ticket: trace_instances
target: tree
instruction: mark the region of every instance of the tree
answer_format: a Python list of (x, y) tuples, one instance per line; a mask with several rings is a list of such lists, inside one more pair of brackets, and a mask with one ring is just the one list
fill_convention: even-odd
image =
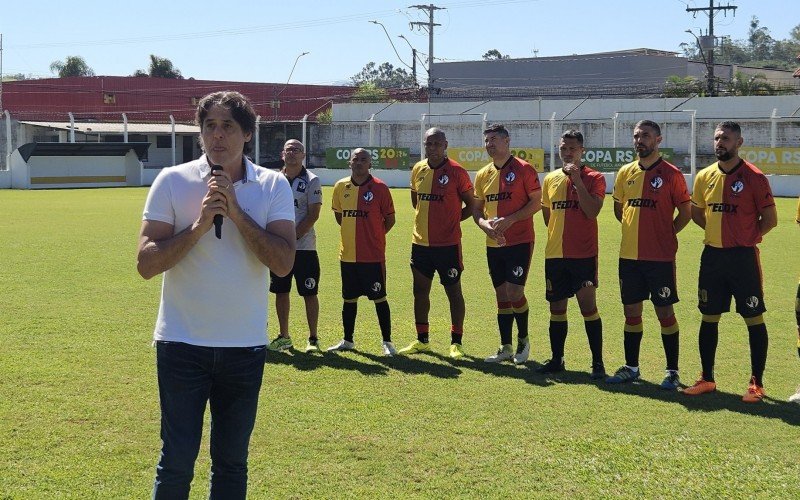
[(72, 77), (78, 77), (95, 76), (95, 72), (86, 62), (81, 56), (67, 56), (64, 61), (55, 61), (51, 63), (50, 68), (51, 72), (58, 73), (59, 78)]
[(183, 79), (181, 72), (177, 69), (169, 59), (150, 54), (150, 60), (151, 60), (148, 73), (143, 70), (136, 70), (133, 75), (136, 77), (151, 77), (160, 78)]
[(483, 54), (482, 58), (485, 60), (501, 60), (508, 59), (511, 57), (508, 55), (504, 55), (496, 49), (492, 49)]
[(375, 87), (384, 89), (387, 88), (408, 88), (416, 86), (416, 82), (411, 74), (402, 68), (395, 68), (392, 64), (385, 62), (376, 67), (375, 62), (369, 62), (359, 73), (350, 78), (353, 84), (360, 87), (364, 84), (374, 84)]
[(388, 94), (386, 90), (378, 86), (373, 82), (367, 82), (359, 84), (357, 91), (353, 94), (352, 99), (353, 102), (364, 103), (385, 102), (389, 100)]
[(753, 60), (767, 60), (772, 58), (772, 51), (775, 41), (770, 34), (766, 27), (761, 27), (759, 19), (755, 16), (752, 16), (750, 24), (750, 28), (748, 32), (748, 39)]
[(682, 77), (675, 75), (667, 77), (664, 88), (664, 97), (689, 97), (693, 95), (702, 95), (704, 91), (704, 83), (695, 78), (690, 76)]
[(765, 75), (760, 73), (753, 75), (748, 75), (741, 72), (737, 71), (733, 79), (728, 84), (728, 94), (736, 96), (767, 95), (776, 95), (776, 87), (767, 82)]

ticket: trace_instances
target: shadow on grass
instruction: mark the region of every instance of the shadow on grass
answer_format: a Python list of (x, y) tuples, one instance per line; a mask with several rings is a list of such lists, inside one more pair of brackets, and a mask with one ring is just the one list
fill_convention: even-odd
[[(388, 368), (412, 375), (417, 374), (424, 374), (439, 378), (448, 379), (453, 379), (457, 378), (461, 375), (462, 371), (453, 364), (444, 364), (431, 362), (424, 359), (425, 354), (421, 355), (407, 356), (396, 356), (392, 357), (380, 356), (363, 352), (357, 353), (375, 362), (383, 365)], [(442, 356), (433, 354), (437, 358)]]
[[(356, 371), (364, 375), (388, 375), (389, 367), (372, 363), (365, 363), (348, 355), (343, 356), (337, 353), (316, 353), (310, 354), (291, 348), (281, 352), (268, 352), (266, 358), (266, 365), (289, 365), (300, 371), (309, 371), (323, 367), (344, 370)], [(351, 353), (364, 355), (366, 354), (354, 349)]]
[(634, 396), (672, 403), (680, 404), (690, 411), (698, 411), (711, 412), (725, 410), (742, 414), (782, 420), (787, 424), (796, 426), (800, 425), (800, 405), (767, 397), (760, 403), (746, 403), (742, 401), (742, 394), (719, 391), (698, 396), (688, 396), (676, 391), (663, 390), (659, 384), (643, 380), (620, 384), (608, 384), (603, 381), (590, 380), (586, 372), (574, 371), (566, 371), (553, 375), (544, 375), (536, 374), (537, 377), (546, 378), (555, 383), (592, 385), (604, 392)]

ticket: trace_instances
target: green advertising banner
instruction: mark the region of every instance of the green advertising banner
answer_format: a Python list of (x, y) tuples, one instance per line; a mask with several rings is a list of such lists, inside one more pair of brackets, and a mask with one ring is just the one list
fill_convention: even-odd
[[(492, 161), (484, 147), (451, 147), (447, 149), (447, 156), (456, 161), (467, 170), (478, 170), (485, 166)], [(542, 172), (544, 163), (544, 150), (539, 148), (515, 147), (510, 152), (512, 155), (529, 163), (535, 168), (537, 172)]]
[[(406, 170), (410, 169), (410, 152), (409, 148), (399, 148), (380, 147), (376, 148), (364, 148), (371, 154), (372, 160), (372, 168), (381, 169), (399, 169)], [(342, 147), (337, 147), (333, 148), (326, 148), (326, 168), (344, 169), (349, 168), (349, 159), (352, 148)]]
[(781, 147), (777, 148), (761, 147), (741, 147), (739, 151), (740, 156), (749, 162), (755, 164), (764, 174), (795, 175), (800, 174), (800, 148)]
[[(635, 150), (631, 148), (587, 148), (580, 162), (590, 165), (595, 170), (607, 172), (614, 172), (624, 165), (635, 161), (637, 157)], [(670, 161), (673, 156), (673, 148), (661, 148), (659, 151), (665, 160)]]

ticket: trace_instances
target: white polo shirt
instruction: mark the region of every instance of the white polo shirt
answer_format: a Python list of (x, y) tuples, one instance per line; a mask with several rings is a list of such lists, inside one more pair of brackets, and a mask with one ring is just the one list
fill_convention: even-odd
[[(222, 229), (222, 240), (216, 239), (213, 229), (204, 234), (197, 243), (175, 266), (164, 273), (160, 306), (153, 339), (214, 347), (240, 347), (267, 344), (267, 296), (268, 270), (248, 247), (235, 225), (225, 217)], [(202, 201), (208, 191), (207, 180), (211, 170), (204, 155), (198, 160), (162, 170), (150, 188), (142, 219), (172, 223), (176, 234), (193, 224), (200, 214)], [(276, 220), (294, 221), (293, 195), (285, 176), (253, 164), (247, 159), (244, 179), (234, 185), (239, 205), (261, 228)]]

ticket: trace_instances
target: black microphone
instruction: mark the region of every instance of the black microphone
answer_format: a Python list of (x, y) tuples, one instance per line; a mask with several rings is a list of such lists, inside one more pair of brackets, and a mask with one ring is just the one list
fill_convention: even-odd
[[(214, 216), (213, 221), (215, 231), (215, 235), (217, 239), (221, 239), (221, 229), (223, 221), (223, 217), (220, 213)], [(211, 172), (221, 171), (224, 169), (219, 165), (211, 164)]]

